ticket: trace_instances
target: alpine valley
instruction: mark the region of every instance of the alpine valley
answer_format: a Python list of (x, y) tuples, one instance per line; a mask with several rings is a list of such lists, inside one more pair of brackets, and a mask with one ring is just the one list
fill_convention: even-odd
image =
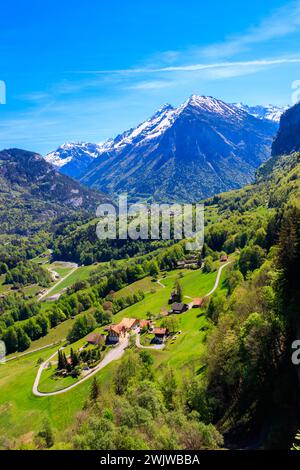
[[(211, 98), (194, 96), (176, 110), (166, 105), (144, 124), (103, 145), (67, 144), (46, 159), (35, 153), (16, 149), (0, 151), (0, 345), (6, 348), (6, 361), (0, 361), (0, 449), (63, 450), (106, 450), (106, 462), (119, 464), (107, 450), (149, 450), (178, 451), (165, 458), (175, 459), (181, 450), (262, 449), (300, 449), (299, 346), (294, 352), (292, 346), (299, 336), (300, 272), (300, 103), (285, 111), (278, 125), (269, 118), (253, 116), (247, 111)], [(205, 243), (200, 251), (187, 251), (186, 240), (99, 240), (96, 235), (95, 204), (110, 200), (102, 192), (83, 186), (81, 181), (108, 191), (112, 197), (127, 188), (135, 198), (192, 200), (197, 203), (205, 193)], [(80, 181), (61, 173), (73, 172)], [(227, 189), (233, 186), (232, 190), (216, 194), (218, 188)], [(167, 463), (162, 454), (161, 466)]]
[(228, 104), (212, 97), (193, 95), (177, 109), (167, 104), (161, 108), (149, 119), (138, 126), (102, 144), (80, 143), (67, 143), (45, 157), (48, 162), (53, 164), (63, 173), (78, 179), (87, 186), (99, 189), (113, 197), (125, 191), (132, 200), (138, 200), (168, 202), (191, 202), (208, 197), (220, 192), (240, 187), (252, 181), (256, 170), (269, 156), (273, 139), (278, 128), (278, 121), (283, 110), (277, 107), (267, 106), (250, 107), (239, 104)]

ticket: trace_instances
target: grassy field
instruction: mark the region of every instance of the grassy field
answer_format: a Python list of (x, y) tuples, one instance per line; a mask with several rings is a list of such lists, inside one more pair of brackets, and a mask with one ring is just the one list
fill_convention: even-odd
[(180, 378), (185, 369), (199, 369), (202, 365), (201, 357), (205, 349), (205, 339), (207, 334), (208, 322), (204, 314), (198, 309), (191, 309), (183, 314), (178, 315), (180, 334), (178, 334), (173, 345), (168, 339), (165, 350), (159, 351), (155, 351), (155, 363), (157, 368), (161, 367), (165, 364), (174, 368), (174, 371), (178, 376)]
[[(51, 361), (53, 363), (51, 368), (43, 370), (38, 388), (40, 392), (51, 392), (59, 390), (66, 388), (70, 385), (80, 380), (82, 376), (76, 378), (68, 377), (70, 376), (57, 378), (53, 377), (56, 369), (56, 364), (54, 364), (57, 360), (57, 355), (55, 355)], [(67, 357), (70, 355), (71, 347), (74, 351), (78, 351), (82, 346), (86, 345), (86, 341), (85, 338), (81, 338), (81, 339), (71, 344), (67, 345), (64, 349), (64, 351)], [(90, 345), (85, 349), (93, 349), (95, 346)], [(107, 353), (110, 347), (106, 347), (105, 355)], [(100, 328), (98, 328), (94, 331), (100, 331)], [(46, 358), (51, 356), (47, 353)]]
[[(51, 296), (75, 284), (76, 282), (86, 280), (88, 279), (90, 274), (101, 265), (99, 263), (96, 267), (96, 265), (82, 266), (77, 269), (69, 276), (63, 281), (57, 285), (57, 287), (53, 289), (49, 295)], [(52, 265), (50, 266), (56, 271), (63, 277), (71, 271), (70, 267), (65, 274), (60, 274), (59, 270)]]
[(52, 364), (50, 367), (43, 371), (39, 385), (39, 391), (44, 392), (54, 392), (61, 389), (66, 388), (71, 385), (77, 382), (79, 378), (74, 378), (70, 376), (65, 377), (55, 378), (56, 365)]
[[(59, 435), (72, 423), (77, 412), (81, 410), (89, 392), (91, 380), (87, 380), (73, 389), (63, 394), (50, 397), (36, 397), (32, 395), (32, 387), (38, 368), (38, 361), (41, 357), (44, 361), (57, 350), (57, 345), (44, 350), (36, 352), (9, 362), (0, 366), (0, 447), (5, 445), (6, 439), (18, 438), (19, 442), (30, 442), (33, 436), (33, 430), (38, 431), (45, 417), (49, 418), (55, 431)], [(179, 327), (182, 332), (178, 335), (173, 344), (169, 340), (165, 349), (161, 351), (152, 351), (155, 361), (154, 366), (159, 373), (163, 373), (164, 366), (167, 364), (173, 367), (179, 379), (184, 371), (190, 368), (198, 370), (202, 365), (202, 355), (205, 350), (205, 340), (207, 332), (208, 322), (200, 309), (192, 309), (182, 315), (178, 315)], [(115, 323), (126, 317), (146, 318), (148, 311), (157, 314), (168, 307), (168, 299), (179, 271), (168, 272), (161, 280), (165, 288), (160, 287), (155, 293), (148, 293), (142, 301), (120, 312), (114, 318)], [(204, 274), (201, 270), (193, 271), (184, 270), (180, 281), (183, 287), (184, 295), (191, 296), (203, 296), (213, 287), (217, 273)], [(55, 328), (51, 330), (47, 336), (37, 341), (32, 343), (31, 349), (62, 339), (66, 334), (74, 320), (68, 320)], [(112, 379), (112, 374), (117, 365), (117, 361), (110, 364), (97, 374), (100, 384), (108, 384)], [(51, 380), (51, 389), (57, 385), (49, 378), (54, 370), (48, 370), (43, 373), (41, 380), (41, 387), (46, 390)], [(220, 289), (225, 289), (226, 267), (221, 276)], [(73, 349), (77, 349), (86, 341), (82, 339), (72, 345)], [(68, 355), (71, 346), (65, 349)], [(162, 321), (158, 319), (157, 324)], [(64, 382), (64, 386), (69, 385)]]
[(216, 205), (213, 205), (209, 206), (205, 206), (205, 225), (210, 225), (219, 221), (220, 219), (220, 217), (218, 213), (218, 206)]
[[(175, 282), (179, 275), (181, 275), (179, 281), (183, 288), (183, 292), (185, 296), (194, 297), (199, 297), (203, 296), (211, 290), (214, 285), (217, 274), (217, 272), (206, 274), (199, 270), (175, 270), (165, 274), (167, 275), (161, 278), (160, 282), (166, 287), (162, 288), (155, 293), (147, 293), (143, 300), (125, 309), (114, 316), (114, 322), (118, 322), (125, 317), (132, 317), (140, 319), (147, 318), (147, 313), (150, 312), (154, 316), (169, 310), (169, 306), (168, 301)], [(187, 302), (191, 299), (187, 298)]]
[[(35, 397), (32, 393), (32, 387), (38, 368), (37, 362), (42, 353), (38, 352), (0, 366), (0, 447), (4, 446), (6, 439), (18, 438), (23, 442), (27, 442), (31, 440), (33, 436), (33, 430), (38, 431), (45, 417), (48, 417), (57, 433), (62, 432), (71, 424), (77, 412), (81, 410), (88, 395), (91, 381), (88, 380), (69, 392), (64, 394), (51, 397)], [(100, 384), (104, 384), (111, 380), (113, 368), (117, 365), (112, 363), (100, 372), (99, 379)], [(47, 356), (45, 353), (45, 359), (55, 352), (56, 348), (47, 349)]]
[(131, 284), (116, 292), (114, 295), (115, 298), (119, 298), (123, 296), (126, 296), (130, 294), (133, 294), (141, 289), (144, 293), (148, 293), (152, 291), (156, 291), (163, 288), (159, 285), (159, 284), (154, 281), (153, 281), (151, 277), (146, 277), (142, 279)]
[[(30, 347), (25, 351), (26, 353), (53, 343), (58, 343), (65, 339), (75, 320), (71, 318), (61, 323), (55, 327), (50, 329), (48, 334), (38, 339), (39, 340), (32, 341)], [(7, 356), (7, 358), (14, 356), (20, 356), (22, 353), (17, 352)], [(80, 314), (75, 317), (78, 318), (83, 314)]]

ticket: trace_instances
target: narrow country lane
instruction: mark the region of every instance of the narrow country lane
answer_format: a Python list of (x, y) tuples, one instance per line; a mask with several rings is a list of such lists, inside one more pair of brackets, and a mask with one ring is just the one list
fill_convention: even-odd
[[(40, 301), (45, 298), (49, 296), (49, 295), (53, 290), (57, 288), (58, 284), (59, 285), (75, 272), (78, 268), (79, 267), (78, 264), (74, 263), (73, 262), (74, 266), (73, 269), (65, 276), (60, 279), (56, 284), (49, 289), (46, 290), (38, 299), (38, 301)], [(54, 273), (56, 271), (49, 269), (50, 272)]]
[(124, 353), (125, 350), (128, 345), (128, 336), (115, 347), (109, 351), (100, 363), (88, 374), (77, 382), (61, 390), (53, 392), (40, 392), (38, 389), (39, 382), (43, 371), (49, 362), (57, 353), (57, 351), (47, 359), (39, 368), (33, 387), (32, 391), (35, 396), (43, 397), (44, 396), (52, 396), (61, 394), (66, 392), (77, 386), (85, 381), (89, 379), (99, 371), (111, 362), (120, 359)]
[[(52, 355), (40, 366), (33, 385), (32, 391), (35, 396), (43, 397), (44, 396), (52, 396), (61, 394), (66, 392), (74, 388), (85, 381), (89, 379), (94, 375), (100, 370), (113, 361), (121, 358), (125, 350), (129, 343), (129, 335), (127, 335), (126, 338), (115, 347), (109, 351), (102, 361), (88, 374), (77, 382), (61, 390), (53, 392), (39, 392), (38, 387), (42, 372), (51, 359), (58, 353), (56, 352)], [(221, 266), (218, 271), (214, 287), (206, 296), (211, 296), (215, 292), (218, 287), (220, 281), (222, 270), (233, 261), (229, 261)], [(136, 346), (141, 349), (151, 349), (162, 350), (164, 347), (164, 345), (142, 346), (140, 343), (140, 335), (138, 330), (136, 333)], [(70, 272), (68, 275), (72, 274)]]

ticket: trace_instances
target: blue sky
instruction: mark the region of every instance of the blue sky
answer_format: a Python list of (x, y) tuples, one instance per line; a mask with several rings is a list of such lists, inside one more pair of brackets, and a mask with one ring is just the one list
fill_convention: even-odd
[(45, 154), (66, 141), (82, 141), (101, 142), (137, 124), (150, 116), (164, 103), (179, 105), (191, 94), (211, 95), (229, 102), (242, 101), (248, 104), (291, 104), (292, 82), (300, 79), (300, 0), (287, 2), (276, 0), (254, 0), (245, 3), (240, 0), (215, 1), (187, 0), (100, 1), (54, 0), (50, 2), (10, 0), (1, 5), (0, 26), (0, 79), (6, 82), (6, 105), (0, 105), (0, 148), (19, 147)]

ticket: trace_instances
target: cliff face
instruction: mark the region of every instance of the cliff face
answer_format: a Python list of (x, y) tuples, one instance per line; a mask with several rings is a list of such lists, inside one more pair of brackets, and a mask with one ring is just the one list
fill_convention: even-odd
[(277, 135), (273, 143), (272, 148), (272, 155), (274, 156), (286, 154), (291, 154), (291, 153), (300, 151), (300, 102), (294, 106), (286, 111), (282, 116), (280, 122), (280, 127)]

